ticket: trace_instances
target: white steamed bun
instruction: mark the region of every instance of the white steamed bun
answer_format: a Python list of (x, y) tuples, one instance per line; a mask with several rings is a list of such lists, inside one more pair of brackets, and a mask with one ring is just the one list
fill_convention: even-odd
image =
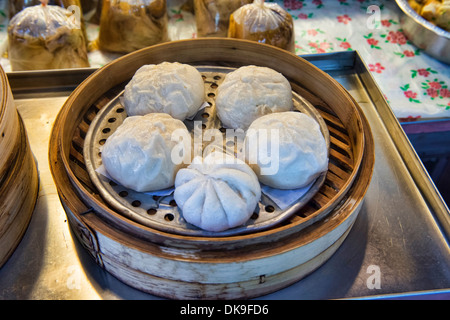
[[(328, 169), (328, 150), (326, 142), (319, 125), (314, 119), (303, 113), (293, 111), (272, 114), (263, 116), (253, 122), (247, 132), (244, 142), (244, 146), (249, 164), (255, 171), (261, 183), (274, 188), (283, 189), (294, 189), (306, 186)], [(268, 142), (264, 142), (270, 152), (259, 152), (260, 142), (264, 140), (266, 136)]]
[(174, 118), (182, 121), (195, 115), (204, 102), (204, 83), (201, 75), (195, 67), (189, 65), (176, 62), (164, 62), (159, 64), (151, 64), (142, 66), (135, 74), (125, 88), (123, 101), (126, 111), (129, 116), (138, 115), (144, 115), (148, 113), (168, 113)]
[(186, 168), (181, 169), (176, 176), (174, 198), (184, 218), (187, 222), (204, 230), (218, 232), (242, 225), (251, 217), (261, 197), (261, 189), (256, 175), (246, 163), (230, 155), (216, 151), (208, 154), (205, 158), (195, 157), (192, 163)]
[[(176, 145), (179, 148), (178, 142), (172, 141), (171, 137), (174, 130), (179, 130), (187, 136), (190, 134), (183, 122), (172, 118), (169, 114), (154, 113), (143, 116), (135, 116), (127, 117), (124, 121), (106, 141), (103, 147), (101, 155), (103, 165), (111, 178), (126, 187), (139, 192), (144, 192), (165, 189), (173, 186), (176, 174), (186, 160), (180, 161), (173, 161), (171, 154)], [(186, 150), (190, 150), (188, 145), (181, 145)], [(187, 143), (183, 141), (179, 143)]]
[(268, 67), (250, 66), (243, 66), (226, 75), (223, 82), (218, 88), (216, 99), (216, 105), (218, 116), (225, 127), (235, 129), (241, 129), (246, 130), (254, 120), (263, 115), (271, 113), (289, 111), (293, 109), (292, 90), (289, 82), (282, 74)]

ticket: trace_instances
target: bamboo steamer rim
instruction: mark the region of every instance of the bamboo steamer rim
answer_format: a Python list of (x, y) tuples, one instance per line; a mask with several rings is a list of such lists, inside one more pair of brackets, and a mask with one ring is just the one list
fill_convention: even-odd
[(39, 179), (37, 165), (30, 146), (25, 126), (19, 113), (15, 110), (18, 116), (18, 124), (19, 138), (17, 142), (17, 157), (11, 165), (11, 169), (3, 179), (0, 188), (0, 195), (3, 202), (0, 213), (0, 268), (9, 258), (13, 253), (20, 242), (31, 220), (38, 196), (39, 188)]
[(9, 83), (5, 72), (3, 68), (0, 64), (0, 79), (1, 83), (0, 90), (1, 99), (0, 106), (0, 122), (1, 124), (3, 120), (4, 122), (4, 117), (6, 112), (8, 93)]
[(8, 79), (4, 70), (0, 66), (0, 79), (1, 83), (0, 94), (2, 95), (0, 105), (0, 181), (2, 181), (7, 173), (9, 171), (17, 157), (18, 153), (18, 149), (17, 147), (20, 143), (20, 137), (21, 133), (19, 115), (14, 103), (14, 102)]
[[(340, 120), (348, 124), (352, 116), (356, 125), (346, 128), (350, 130), (362, 130), (363, 125), (355, 102), (347, 96), (345, 89), (330, 76), (310, 63), (300, 57), (281, 49), (268, 45), (246, 40), (222, 38), (201, 38), (189, 40), (180, 40), (157, 45), (134, 52), (120, 58), (108, 64), (95, 72), (78, 86), (69, 97), (57, 117), (59, 129), (57, 133), (57, 141), (58, 149), (61, 153), (61, 159), (71, 182), (75, 185), (78, 191), (85, 194), (89, 193), (76, 177), (69, 164), (69, 158), (70, 144), (65, 144), (65, 139), (72, 137), (76, 128), (73, 123), (78, 121), (63, 121), (67, 119), (80, 119), (71, 107), (74, 103), (87, 109), (103, 94), (123, 81), (131, 79), (138, 67), (148, 63), (156, 63), (164, 61), (173, 61), (194, 64), (206, 61), (238, 63), (243, 65), (256, 64), (270, 67), (282, 73), (289, 79), (295, 79), (298, 68), (289, 68), (284, 72), (279, 70), (277, 60), (281, 57), (288, 63), (302, 67), (302, 72), (309, 71), (324, 81), (314, 81), (318, 86), (312, 88), (308, 82), (301, 82), (304, 87), (314, 93), (328, 90), (330, 85), (340, 95), (336, 97), (327, 97), (326, 103), (330, 105), (336, 105), (336, 98), (345, 100), (355, 112)], [(256, 235), (263, 236), (285, 231), (300, 223), (298, 221), (291, 224), (274, 228), (254, 234), (238, 235), (225, 238), (218, 238), (212, 237), (202, 238), (172, 234), (148, 228), (129, 220), (124, 220), (123, 216), (112, 210), (103, 203), (93, 198), (92, 200), (97, 206), (116, 219), (134, 227), (145, 229), (162, 237), (167, 237), (184, 241), (194, 241), (199, 243), (214, 241), (238, 241), (252, 238)], [(359, 166), (362, 161), (363, 152), (359, 152), (354, 159), (356, 169), (352, 173), (352, 177), (346, 183), (346, 189), (351, 186), (359, 170)], [(364, 150), (364, 133), (352, 142), (360, 150)], [(94, 94), (79, 95), (93, 83), (97, 86)], [(229, 52), (244, 51), (248, 55), (230, 56)], [(336, 204), (332, 201), (317, 211), (323, 211)], [(192, 50), (198, 50), (196, 58), (192, 58)], [(338, 194), (341, 200), (346, 194)], [(254, 62), (255, 56), (259, 58), (258, 63)], [(113, 75), (120, 74), (119, 80)]]

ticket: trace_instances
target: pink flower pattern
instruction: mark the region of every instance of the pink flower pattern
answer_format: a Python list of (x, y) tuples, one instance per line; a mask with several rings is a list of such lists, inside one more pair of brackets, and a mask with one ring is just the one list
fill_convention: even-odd
[(384, 67), (378, 62), (374, 64), (369, 64), (368, 67), (369, 65), (369, 69), (371, 72), (382, 73), (384, 69), (385, 71), (385, 67)]
[(422, 82), (422, 87), (425, 91), (424, 95), (428, 96), (429, 98), (433, 100), (437, 98), (442, 99), (446, 99), (450, 98), (450, 92), (447, 85), (444, 81), (438, 81), (440, 80), (436, 78), (431, 81), (429, 80)]
[(395, 44), (403, 45), (407, 43), (407, 41), (406, 37), (403, 32), (399, 31), (390, 31), (387, 36), (386, 41)]
[(352, 19), (346, 14), (345, 14), (341, 16), (337, 16), (338, 23), (339, 22), (344, 24), (348, 24)]
[(450, 98), (450, 90), (446, 88), (440, 90), (440, 94), (442, 98)]
[(303, 0), (284, 0), (283, 3), (283, 4), (286, 9), (293, 10), (297, 10), (302, 9), (304, 5)]
[(344, 49), (351, 49), (351, 44), (348, 42), (342, 42), (339, 46)]
[(419, 75), (426, 77), (431, 73), (427, 70), (422, 68), (423, 69), (419, 69), (417, 70)]
[(404, 95), (408, 98), (415, 99), (417, 97), (417, 93), (413, 92), (410, 90), (406, 91), (405, 90)]

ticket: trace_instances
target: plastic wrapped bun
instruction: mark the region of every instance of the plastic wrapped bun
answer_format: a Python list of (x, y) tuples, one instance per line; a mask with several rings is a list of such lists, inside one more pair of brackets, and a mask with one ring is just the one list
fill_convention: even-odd
[[(40, 5), (42, 1), (40, 0), (9, 0), (9, 12), (10, 18), (11, 18), (16, 14), (27, 7), (33, 6)], [(81, 7), (81, 3), (80, 0), (50, 0), (45, 4), (59, 6), (67, 9), (69, 7), (73, 5), (80, 7)]]
[(254, 121), (248, 129), (244, 142), (244, 146), (248, 162), (257, 175), (260, 182), (268, 186), (279, 189), (295, 189), (307, 186), (317, 178), (320, 174), (328, 169), (328, 151), (326, 142), (319, 125), (314, 119), (303, 113), (291, 111), (266, 115)]
[(246, 4), (250, 4), (253, 0), (194, 0), (194, 10), (196, 19), (197, 33), (198, 37), (227, 37), (230, 15), (237, 9)]
[(251, 217), (261, 197), (261, 187), (255, 174), (246, 163), (230, 155), (219, 152), (211, 152), (205, 158), (199, 157), (194, 158), (193, 162), (186, 168), (181, 169), (176, 176), (174, 198), (182, 213), (183, 217), (187, 222), (207, 231), (218, 232), (242, 225)]
[(166, 0), (103, 0), (103, 4), (100, 22), (98, 45), (101, 50), (120, 53), (128, 53), (149, 46), (164, 42), (168, 40), (168, 18), (166, 8)]
[(8, 55), (11, 65), (13, 71), (74, 68), (89, 67), (85, 36), (81, 26), (81, 21), (74, 16), (73, 13), (59, 6), (43, 5), (39, 5), (26, 8), (14, 16), (11, 20), (8, 27)]
[(252, 3), (241, 7), (231, 14), (229, 24), (228, 37), (251, 40), (272, 45), (295, 53), (295, 41), (293, 20), (291, 15), (276, 3), (265, 3), (264, 0), (256, 0)]
[(126, 111), (129, 116), (138, 115), (144, 115), (150, 113), (165, 113), (169, 114), (174, 118), (182, 121), (195, 115), (203, 104), (204, 100), (204, 83), (200, 72), (194, 67), (187, 64), (166, 62), (161, 63), (145, 65), (138, 69), (133, 77), (125, 88), (123, 101)]
[(189, 155), (190, 141), (184, 140), (178, 142), (171, 138), (173, 134), (180, 134), (188, 137), (189, 133), (183, 122), (175, 119), (166, 114), (151, 113), (145, 116), (137, 116), (127, 117), (124, 121), (107, 140), (103, 147), (101, 155), (103, 165), (110, 176), (117, 182), (126, 187), (139, 192), (146, 192), (166, 189), (173, 186), (176, 174), (180, 168), (184, 167), (188, 160), (184, 159), (179, 160), (172, 157), (173, 150), (185, 151)]

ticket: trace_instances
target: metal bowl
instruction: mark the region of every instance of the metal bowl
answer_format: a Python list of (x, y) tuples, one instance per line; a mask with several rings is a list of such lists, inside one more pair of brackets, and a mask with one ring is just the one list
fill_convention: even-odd
[(400, 21), (403, 31), (410, 41), (419, 48), (424, 50), (429, 55), (436, 59), (448, 64), (450, 64), (450, 33), (428, 21), (421, 16), (413, 9), (412, 9), (407, 0), (396, 0), (397, 4), (403, 12), (400, 18)]

